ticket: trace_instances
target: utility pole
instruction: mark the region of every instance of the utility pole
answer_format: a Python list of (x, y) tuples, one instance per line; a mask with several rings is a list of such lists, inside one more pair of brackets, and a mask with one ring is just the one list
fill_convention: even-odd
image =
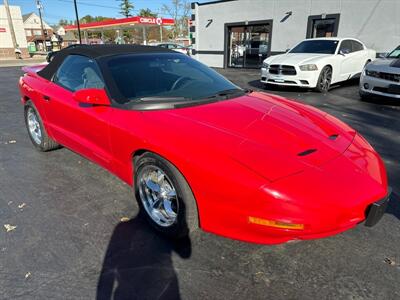
[(12, 39), (14, 49), (17, 48), (17, 43), (14, 28), (12, 21), (12, 19), (9, 7), (8, 0), (4, 0), (4, 4), (6, 11), (9, 27)]
[(74, 0), (74, 4), (76, 19), (78, 29), (79, 43), (82, 44), (81, 34), (80, 27), (79, 17), (78, 15), (77, 4), (76, 0)]
[(41, 29), (43, 44), (44, 49), (42, 50), (46, 51), (47, 50), (46, 43), (46, 37), (43, 25), (42, 14), (41, 15), (42, 6), (40, 0), (37, 0), (36, 3), (36, 5), (38, 9), (41, 25)]

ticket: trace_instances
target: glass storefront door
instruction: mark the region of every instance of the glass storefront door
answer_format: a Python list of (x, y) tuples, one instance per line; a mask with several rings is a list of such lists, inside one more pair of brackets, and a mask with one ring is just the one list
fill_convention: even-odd
[(261, 67), (263, 61), (268, 55), (270, 47), (270, 30), (271, 26), (267, 22), (267, 24), (244, 26), (233, 26), (228, 28), (228, 56), (229, 54), (228, 63), (228, 67), (245, 68), (257, 68)]

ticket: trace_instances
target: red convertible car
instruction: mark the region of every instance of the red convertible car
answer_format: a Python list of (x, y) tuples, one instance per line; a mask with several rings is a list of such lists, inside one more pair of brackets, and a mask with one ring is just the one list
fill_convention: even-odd
[(40, 151), (49, 151), (64, 146), (99, 164), (134, 187), (136, 198), (148, 221), (159, 231), (171, 237), (182, 237), (198, 227), (223, 236), (251, 242), (271, 244), (292, 240), (320, 238), (344, 231), (362, 222), (369, 227), (376, 224), (382, 216), (389, 200), (389, 191), (385, 167), (380, 157), (362, 136), (341, 121), (315, 108), (274, 95), (243, 90), (209, 68), (187, 56), (164, 48), (126, 45), (103, 45), (91, 46), (79, 45), (61, 50), (49, 64), (24, 68), (25, 73), (19, 82), (27, 129), (33, 145)]

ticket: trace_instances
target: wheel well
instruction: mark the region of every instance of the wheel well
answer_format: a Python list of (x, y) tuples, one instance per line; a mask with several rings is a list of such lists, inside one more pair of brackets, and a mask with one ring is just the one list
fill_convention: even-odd
[(329, 67), (332, 71), (333, 69), (332, 65), (328, 64), (328, 65), (323, 66), (325, 67)]
[[(157, 153), (147, 149), (137, 149), (132, 155), (132, 170), (133, 178), (135, 175), (135, 165), (136, 159), (146, 153), (152, 153), (161, 157), (166, 160), (174, 166), (180, 173), (183, 177), (192, 193), (195, 200), (195, 203), (197, 210), (198, 225), (200, 229), (201, 227), (200, 210), (193, 190), (188, 180), (185, 176), (183, 172), (172, 162), (163, 156)], [(135, 183), (133, 181), (133, 187)]]
[(22, 98), (23, 102), (24, 105), (28, 100), (29, 102), (30, 98), (24, 95)]
[(151, 151), (144, 149), (139, 149), (135, 151), (132, 155), (133, 162), (135, 158), (136, 157), (140, 156), (147, 152), (151, 152)]

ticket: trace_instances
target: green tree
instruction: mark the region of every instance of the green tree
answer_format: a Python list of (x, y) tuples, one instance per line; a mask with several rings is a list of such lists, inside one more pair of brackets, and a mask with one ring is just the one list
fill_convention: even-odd
[(120, 9), (119, 13), (127, 18), (128, 17), (132, 16), (131, 12), (133, 11), (134, 7), (134, 5), (128, 0), (116, 0), (120, 2), (119, 6), (120, 8)]
[(144, 9), (142, 9), (140, 10), (138, 15), (144, 17), (157, 17), (157, 13), (153, 12), (148, 8)]
[(63, 26), (72, 24), (70, 23), (72, 22), (66, 19), (60, 19), (58, 23), (58, 25)]

